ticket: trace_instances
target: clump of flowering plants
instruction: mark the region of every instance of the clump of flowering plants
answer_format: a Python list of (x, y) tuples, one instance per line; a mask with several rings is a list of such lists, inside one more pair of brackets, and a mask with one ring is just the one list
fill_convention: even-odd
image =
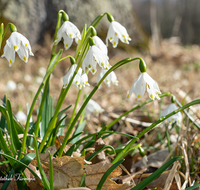
[[(114, 65), (110, 65), (109, 60), (107, 47), (101, 39), (97, 35), (96, 28), (103, 17), (107, 16), (110, 25), (106, 39), (106, 45), (110, 41), (115, 49), (120, 41), (128, 45), (131, 40), (125, 27), (119, 23), (108, 13), (101, 14), (93, 21), (89, 27), (85, 26), (81, 32), (69, 19), (67, 14), (62, 10), (58, 12), (58, 18), (52, 47), (51, 58), (44, 77), (41, 83), (29, 109), (26, 122), (24, 126), (18, 121), (12, 112), (10, 100), (5, 97), (0, 108), (1, 116), (0, 144), (1, 154), (6, 160), (1, 164), (9, 164), (8, 169), (5, 175), (12, 176), (19, 173), (25, 179), (26, 177), (25, 169), (27, 168), (32, 174), (36, 178), (40, 179), (42, 184), (45, 189), (56, 189), (53, 170), (52, 157), (72, 156), (73, 152), (77, 150), (81, 151), (82, 156), (86, 155), (85, 147), (93, 146), (95, 140), (109, 134), (115, 134), (109, 129), (118, 121), (129, 113), (153, 101), (157, 101), (164, 97), (173, 95), (169, 93), (161, 93), (157, 82), (147, 74), (147, 66), (143, 59), (139, 57), (133, 58), (128, 58), (121, 60)], [(138, 101), (142, 99), (147, 90), (150, 99), (143, 102), (139, 102), (137, 106), (126, 112), (101, 129), (98, 133), (88, 135), (80, 137), (84, 127), (87, 128), (86, 119), (89, 119), (93, 113), (97, 116), (105, 110), (91, 98), (104, 81), (108, 87), (112, 83), (117, 86), (119, 82), (114, 71), (124, 65), (135, 63), (139, 63), (139, 68), (141, 73), (131, 87), (126, 99), (128, 101), (134, 91)], [(101, 189), (111, 172), (124, 161), (125, 156), (135, 150), (142, 151), (142, 145), (137, 143), (138, 138), (139, 139), (159, 124), (166, 121), (177, 121), (180, 126), (182, 118), (181, 111), (188, 115), (185, 109), (193, 105), (200, 103), (199, 99), (182, 106), (176, 99), (176, 102), (179, 107), (176, 107), (175, 102), (168, 108), (162, 112), (162, 117), (138, 134), (136, 137), (120, 133), (129, 137), (130, 141), (121, 148), (115, 149), (108, 145), (103, 148), (109, 148), (112, 150), (105, 152), (109, 155), (115, 153), (112, 163), (113, 164), (102, 177), (97, 185), (96, 189)], [(22, 34), (18, 33), (16, 27), (11, 23), (6, 26), (6, 29), (2, 23), (0, 30), (0, 46), (7, 30), (10, 26), (11, 35), (6, 41), (3, 55), (8, 61), (10, 67), (15, 62), (15, 52), (19, 55), (20, 59), (27, 63), (30, 55), (33, 55), (29, 41)], [(63, 79), (63, 86), (53, 112), (53, 106), (52, 99), (49, 95), (50, 80), (50, 76), (57, 63), (70, 57), (71, 65)], [(55, 144), (58, 133), (63, 126), (68, 126), (62, 142), (53, 155), (49, 154), (49, 181), (40, 162), (39, 152), (43, 153), (47, 149)], [(72, 114), (69, 123), (63, 123), (68, 115), (63, 115), (70, 107), (60, 110), (71, 86), (75, 85), (79, 90)], [(82, 89), (90, 85), (90, 80), (88, 77), (88, 71), (95, 75), (97, 70), (101, 70), (97, 78), (97, 83), (89, 95), (85, 96), (83, 104), (78, 111), (76, 110), (79, 99), (82, 94)], [(148, 184), (156, 178), (174, 162), (182, 157), (175, 157), (168, 162), (144, 181), (131, 189), (142, 189)], [(64, 47), (64, 51), (68, 50), (75, 39), (77, 46), (75, 55), (71, 55), (61, 58), (63, 50), (57, 50), (57, 46), (59, 42), (63, 42)], [(37, 100), (41, 96), (40, 105), (38, 109), (36, 121), (32, 120), (33, 111)], [(17, 180), (18, 189), (26, 189), (29, 184), (27, 180)], [(29, 165), (36, 156), (39, 174), (32, 170)], [(91, 187), (84, 180), (84, 175), (79, 186)], [(90, 161), (99, 152), (95, 152), (86, 160)], [(66, 146), (70, 143), (73, 144), (69, 150), (65, 151)], [(4, 182), (4, 190), (8, 187), (9, 181)], [(146, 155), (142, 152), (142, 156), (147, 163)], [(66, 188), (69, 186), (64, 186), (61, 188)], [(194, 124), (199, 128), (198, 124)], [(33, 152), (29, 153), (31, 149)]]

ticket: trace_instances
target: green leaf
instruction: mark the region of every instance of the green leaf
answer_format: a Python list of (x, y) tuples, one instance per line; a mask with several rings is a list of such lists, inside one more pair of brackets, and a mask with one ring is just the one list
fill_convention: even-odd
[(73, 105), (71, 105), (66, 108), (62, 110), (58, 113), (58, 117), (59, 117), (71, 107)]
[(36, 152), (37, 162), (38, 166), (42, 179), (44, 186), (46, 189), (50, 190), (50, 184), (43, 169), (40, 161), (39, 154), (37, 146), (37, 142), (35, 134), (33, 134), (34, 136), (34, 144)]
[(176, 157), (170, 160), (162, 166), (152, 174), (137, 185), (130, 190), (140, 190), (144, 188), (158, 177), (172, 164), (176, 161), (183, 158), (182, 156), (177, 156), (179, 157)]
[[(3, 185), (1, 189), (2, 190), (7, 190), (8, 187), (11, 181), (12, 180), (6, 180)], [(11, 169), (11, 170), (7, 178), (9, 179), (13, 177), (14, 173), (14, 169)]]
[(198, 187), (200, 187), (200, 184), (196, 184), (192, 186), (185, 189), (186, 190), (192, 190)]
[(74, 138), (71, 142), (73, 144), (77, 142), (80, 138), (81, 134), (82, 133), (86, 123), (86, 121), (83, 121), (83, 122), (79, 124), (76, 130), (73, 135), (73, 136), (77, 134), (80, 134)]
[(96, 190), (101, 190), (103, 186), (103, 185), (108, 177), (116, 167), (118, 167), (124, 160), (125, 159), (121, 160), (120, 160), (114, 164), (105, 172), (100, 181), (98, 185), (97, 186)]
[(103, 146), (96, 151), (92, 154), (85, 160), (89, 161), (92, 160), (97, 154), (105, 149), (110, 148), (114, 153), (114, 155), (115, 153), (116, 155), (115, 150), (111, 145), (105, 145)]
[(21, 163), (17, 163), (17, 164), (14, 168), (15, 172), (20, 172), (24, 171), (31, 162), (35, 157), (36, 155), (34, 153), (30, 153), (26, 155), (25, 155), (20, 161), (26, 165), (22, 165)]
[(49, 152), (49, 170), (50, 184), (50, 189), (53, 190), (54, 190), (53, 179), (53, 167), (51, 155), (50, 150)]
[(16, 149), (16, 150), (20, 150), (21, 149), (21, 145), (20, 140), (19, 140), (17, 131), (15, 125), (12, 112), (11, 104), (9, 98), (7, 101), (7, 108), (9, 116), (10, 122), (10, 129), (11, 135), (10, 133), (10, 138), (12, 138), (13, 143), (14, 141), (14, 145)]
[[(22, 165), (22, 166), (27, 168), (34, 176), (38, 178), (38, 175), (29, 167), (25, 164), (19, 160), (15, 159), (15, 158), (4, 153), (0, 152), (0, 154), (7, 158), (8, 159), (13, 160), (14, 163), (18, 163)], [(14, 172), (14, 169), (13, 170)]]

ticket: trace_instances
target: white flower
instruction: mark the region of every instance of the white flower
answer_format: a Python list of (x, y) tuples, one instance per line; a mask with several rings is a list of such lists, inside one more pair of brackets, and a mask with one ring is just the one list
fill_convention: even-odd
[(8, 61), (9, 62), (9, 66), (11, 67), (15, 60), (15, 52), (17, 52), (21, 60), (22, 60), (27, 63), (28, 61), (29, 55), (33, 56), (34, 54), (32, 52), (30, 44), (27, 38), (25, 37), (21, 34), (17, 32), (12, 32), (10, 36), (6, 41), (6, 44), (3, 51), (3, 55), (0, 57), (5, 57)]
[(93, 45), (92, 47), (91, 45), (83, 61), (82, 66), (85, 73), (86, 66), (92, 74), (95, 74), (97, 70), (96, 71), (96, 67), (97, 63), (98, 63), (100, 67), (106, 69), (110, 68), (110, 65), (108, 61), (107, 55), (102, 52), (97, 46)]
[(16, 115), (17, 120), (22, 123), (26, 123), (27, 117), (27, 115), (22, 111), (18, 111)]
[(96, 102), (93, 100), (91, 98), (85, 108), (85, 117), (87, 117), (87, 119), (91, 119), (90, 118), (91, 113), (93, 113), (97, 116), (105, 110), (103, 109), (102, 109), (100, 105)]
[(74, 37), (77, 44), (78, 44), (81, 39), (80, 31), (78, 29), (74, 24), (69, 21), (65, 21), (60, 28), (57, 33), (57, 36), (55, 42), (54, 40), (54, 45), (56, 45), (60, 42), (63, 37), (64, 41), (64, 47), (66, 50), (70, 48), (72, 44)]
[[(88, 78), (86, 73), (83, 73), (82, 75), (82, 70), (80, 67), (79, 69), (73, 80), (73, 84), (78, 88), (81, 89), (83, 85), (84, 88), (86, 86), (84, 85), (90, 86), (90, 84), (88, 82)], [(67, 74), (63, 77), (63, 81), (64, 85), (63, 88), (66, 88), (70, 81), (77, 67), (77, 64), (73, 64), (70, 68)]]
[(137, 100), (140, 100), (143, 96), (145, 92), (146, 88), (149, 95), (149, 96), (152, 100), (159, 99), (161, 98), (157, 95), (162, 93), (160, 91), (158, 85), (146, 72), (142, 72), (136, 80), (131, 87), (128, 95), (127, 96), (126, 100), (130, 98), (130, 97), (134, 90), (134, 92), (137, 98)]
[[(179, 112), (175, 114), (168, 118), (167, 117), (167, 122), (172, 123), (176, 122), (179, 126), (182, 120), (182, 116), (180, 112)], [(171, 104), (161, 112), (161, 117), (163, 117), (167, 115), (177, 109), (179, 108), (176, 106), (177, 105), (173, 103)]]
[(119, 38), (122, 42), (129, 44), (129, 42), (131, 39), (128, 34), (126, 28), (124, 27), (119, 23), (115, 21), (113, 21), (112, 23), (111, 21), (106, 39), (106, 45), (108, 45), (108, 40), (112, 43), (114, 48), (116, 48), (118, 44), (118, 43)]
[(108, 53), (108, 51), (107, 47), (103, 42), (98, 36), (93, 36), (92, 38), (95, 44), (95, 46), (97, 46), (106, 56)]
[[(118, 82), (117, 77), (115, 73), (114, 72), (113, 70), (104, 80), (104, 82), (109, 88), (111, 83), (111, 81), (114, 85), (118, 86), (119, 80)], [(97, 77), (97, 83), (98, 83), (107, 71), (108, 70), (102, 69)]]

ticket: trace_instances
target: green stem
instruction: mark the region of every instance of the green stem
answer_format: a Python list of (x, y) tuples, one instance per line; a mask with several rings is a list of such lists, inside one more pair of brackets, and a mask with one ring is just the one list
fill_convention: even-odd
[[(27, 136), (29, 127), (29, 125), (32, 113), (36, 102), (40, 93), (42, 88), (43, 88), (44, 84), (45, 83), (41, 83), (41, 84), (34, 98), (28, 114), (26, 123), (25, 127), (23, 140), (22, 143), (22, 151), (20, 152), (25, 153), (25, 149)], [(22, 153), (20, 156), (20, 160), (22, 157)]]
[(35, 132), (34, 132), (36, 137), (38, 137), (39, 129), (39, 124), (41, 120), (42, 116), (43, 109), (45, 102), (46, 97), (49, 87), (49, 76), (48, 78), (45, 85), (44, 90), (42, 97), (42, 100), (41, 101), (38, 115), (35, 127)]
[(78, 94), (74, 108), (70, 121), (71, 124), (73, 120), (75, 115), (77, 106), (79, 101), (82, 90), (81, 88), (78, 93)]
[[(160, 118), (160, 119), (153, 123), (148, 127), (138, 134), (137, 137), (138, 139), (142, 137), (145, 134), (151, 130), (156, 126), (168, 118), (177, 113), (184, 110), (184, 109), (188, 108), (193, 105), (200, 104), (200, 99), (196, 99), (198, 100), (195, 100), (177, 109), (164, 117)], [(137, 141), (137, 139), (133, 139), (133, 140), (129, 142), (123, 150), (124, 151), (122, 151), (117, 155), (113, 161), (113, 163), (115, 163), (122, 158), (126, 151), (128, 151), (131, 146)]]
[(51, 121), (50, 122), (47, 130), (40, 145), (39, 149), (41, 152), (43, 148), (49, 135), (54, 128), (56, 124), (58, 114), (61, 107), (67, 94), (70, 87), (74, 78), (77, 73), (77, 68), (76, 71), (75, 70), (74, 74), (71, 79), (68, 85), (65, 89), (63, 87), (62, 89), (57, 103), (54, 115)]
[[(62, 10), (58, 12), (58, 15), (56, 28), (54, 36), (54, 41), (55, 41), (57, 37), (57, 33), (61, 25), (62, 17)], [(51, 55), (51, 59), (55, 54), (57, 45), (53, 45)]]
[(85, 108), (87, 104), (93, 95), (99, 87), (103, 81), (112, 71), (121, 66), (135, 60), (141, 60), (141, 58), (139, 57), (138, 57), (131, 59), (132, 58), (127, 58), (122, 60), (117, 63), (106, 72), (105, 74), (94, 88), (87, 98), (84, 102), (82, 106), (78, 112), (72, 123), (69, 127), (62, 144), (59, 151), (58, 152), (58, 156), (62, 156), (63, 151), (71, 133), (75, 125), (78, 120), (79, 117)]
[[(188, 117), (191, 122), (193, 122), (193, 124), (198, 128), (196, 129), (200, 130), (200, 126), (196, 123), (189, 113), (185, 110), (183, 110), (184, 114)], [(175, 100), (179, 107), (182, 107), (182, 105), (177, 99)]]

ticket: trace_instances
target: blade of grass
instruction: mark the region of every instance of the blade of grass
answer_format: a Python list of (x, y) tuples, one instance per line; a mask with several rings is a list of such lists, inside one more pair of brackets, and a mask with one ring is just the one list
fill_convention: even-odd
[(176, 161), (183, 158), (182, 156), (177, 156), (179, 157), (176, 157), (170, 160), (162, 166), (152, 174), (137, 185), (130, 190), (139, 190), (143, 189), (149, 184), (162, 174), (168, 167)]

